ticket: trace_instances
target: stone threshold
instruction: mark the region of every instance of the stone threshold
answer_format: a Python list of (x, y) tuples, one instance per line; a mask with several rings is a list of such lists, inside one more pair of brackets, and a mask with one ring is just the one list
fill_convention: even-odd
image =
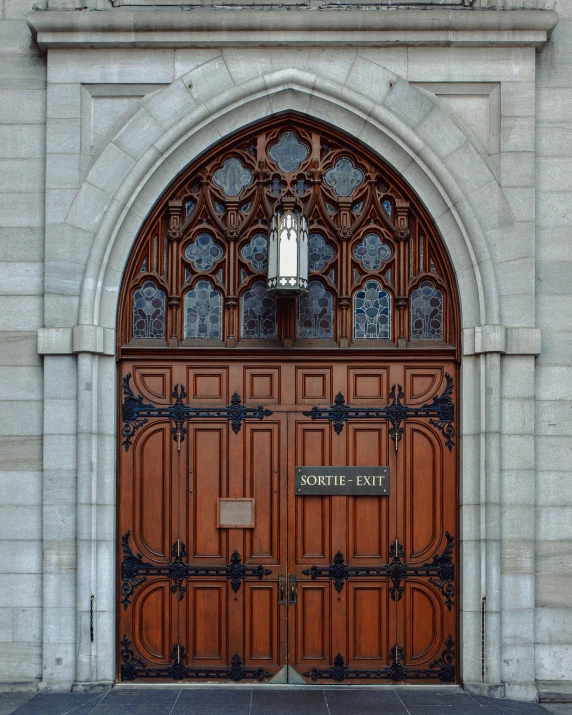
[(368, 46), (543, 46), (558, 21), (557, 13), (550, 10), (513, 10), (507, 11), (474, 9), (406, 9), (382, 12), (367, 10), (339, 11), (335, 10), (267, 11), (249, 9), (239, 10), (218, 10), (196, 9), (186, 11), (179, 9), (132, 9), (67, 11), (63, 10), (35, 11), (28, 14), (27, 21), (40, 48), (159, 48), (247, 46)]

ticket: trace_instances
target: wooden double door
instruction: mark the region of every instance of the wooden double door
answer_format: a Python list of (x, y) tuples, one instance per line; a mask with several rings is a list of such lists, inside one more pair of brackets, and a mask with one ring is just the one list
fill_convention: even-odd
[[(334, 683), (369, 682), (457, 682), (457, 550), (456, 363), (441, 359), (384, 361), (367, 356), (285, 356), (271, 358), (178, 360), (140, 359), (121, 362), (122, 389), (118, 535), (118, 662), (120, 679)], [(389, 494), (384, 496), (295, 496), (295, 466), (389, 466)], [(221, 499), (245, 499), (239, 509), (253, 508), (254, 526), (229, 528), (221, 518)]]

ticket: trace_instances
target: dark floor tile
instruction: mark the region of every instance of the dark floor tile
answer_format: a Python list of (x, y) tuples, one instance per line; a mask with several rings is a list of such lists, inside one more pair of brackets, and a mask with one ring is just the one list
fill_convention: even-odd
[(251, 715), (327, 715), (328, 710), (322, 690), (286, 690), (282, 691), (274, 690), (263, 691), (254, 689), (252, 702)]
[(89, 712), (106, 696), (102, 694), (54, 693), (39, 693), (18, 708), (14, 712), (18, 715), (63, 715), (66, 713), (73, 713), (73, 715), (78, 715), (79, 708), (83, 708), (84, 712)]
[(331, 715), (373, 715), (406, 715), (407, 711), (393, 691), (382, 691), (362, 690), (356, 689), (349, 690), (328, 690), (324, 691), (330, 714)]
[(498, 711), (493, 712), (486, 707), (481, 707), (477, 704), (473, 705), (459, 704), (457, 705), (408, 705), (407, 709), (410, 715), (499, 715)]
[(34, 697), (35, 693), (33, 692), (8, 692), (4, 693), (0, 693), (0, 715), (9, 715), (15, 711), (19, 707), (27, 701)]
[(183, 690), (171, 715), (249, 715), (252, 695), (250, 688), (238, 689)]
[(472, 697), (481, 704), (491, 708), (491, 712), (495, 712), (500, 715), (500, 712), (513, 713), (516, 715), (519, 713), (536, 713), (539, 715), (546, 715), (545, 709), (539, 703), (530, 703), (501, 699), (476, 696)]
[(112, 691), (101, 701), (93, 711), (93, 715), (169, 715), (181, 691), (177, 688), (165, 690), (157, 689), (148, 689), (118, 690)]
[(395, 693), (407, 707), (418, 705), (438, 707), (443, 706), (467, 704), (467, 706), (474, 702), (469, 694), (460, 690), (406, 689), (399, 689)]

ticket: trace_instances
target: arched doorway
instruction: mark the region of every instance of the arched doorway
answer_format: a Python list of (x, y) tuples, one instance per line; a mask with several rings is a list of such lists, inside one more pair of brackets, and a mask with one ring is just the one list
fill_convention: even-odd
[[(118, 625), (120, 679), (233, 680), (328, 682), (457, 682), (457, 422), (458, 304), (450, 262), (431, 220), (406, 184), (366, 148), (320, 123), (291, 114), (268, 120), (225, 140), (184, 171), (155, 206), (138, 237), (125, 271), (118, 321), (118, 354), (122, 392), (118, 498), (119, 568)], [(269, 218), (286, 191), (296, 195), (310, 224), (310, 281), (307, 296), (276, 300), (265, 289)], [(386, 494), (296, 494), (296, 466), (331, 467), (388, 467)]]

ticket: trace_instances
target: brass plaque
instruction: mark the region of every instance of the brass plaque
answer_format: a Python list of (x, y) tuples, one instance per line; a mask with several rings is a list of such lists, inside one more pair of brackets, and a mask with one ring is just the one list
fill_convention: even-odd
[(217, 528), (254, 528), (255, 524), (255, 498), (218, 498), (218, 517)]
[(295, 495), (347, 495), (360, 496), (389, 495), (389, 466), (348, 467), (298, 466), (295, 469)]

